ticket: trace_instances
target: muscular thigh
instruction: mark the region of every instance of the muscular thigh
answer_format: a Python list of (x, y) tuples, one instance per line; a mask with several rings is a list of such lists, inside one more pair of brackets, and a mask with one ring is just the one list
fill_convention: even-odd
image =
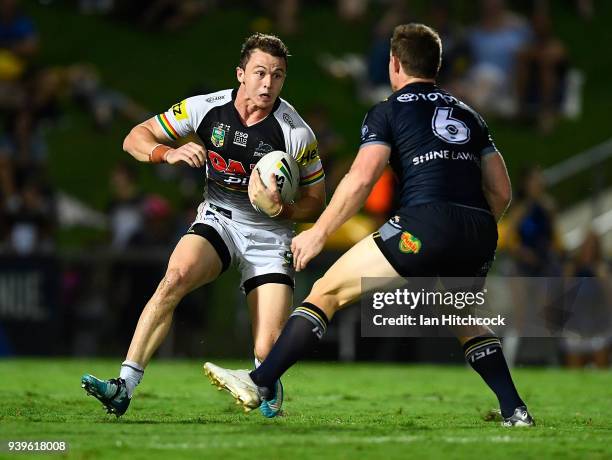
[(180, 240), (174, 250), (170, 258), (167, 269), (167, 274), (171, 272), (181, 277), (183, 284), (188, 292), (202, 285), (209, 283), (218, 277), (222, 270), (222, 263), (215, 249), (207, 239), (195, 234), (186, 234)]
[(306, 300), (322, 308), (330, 319), (335, 311), (350, 303), (360, 297), (362, 290), (361, 282), (363, 277), (372, 278), (381, 278), (381, 286), (386, 285), (390, 278), (398, 279), (399, 275), (391, 265), (374, 242), (372, 236), (368, 236), (355, 245), (334, 263), (321, 279), (316, 282), (310, 294)]

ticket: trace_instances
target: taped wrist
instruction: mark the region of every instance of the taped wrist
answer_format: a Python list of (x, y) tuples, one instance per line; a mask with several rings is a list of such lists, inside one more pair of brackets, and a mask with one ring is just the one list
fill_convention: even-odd
[(162, 144), (157, 144), (151, 151), (149, 155), (149, 161), (152, 163), (166, 163), (166, 153), (172, 148)]

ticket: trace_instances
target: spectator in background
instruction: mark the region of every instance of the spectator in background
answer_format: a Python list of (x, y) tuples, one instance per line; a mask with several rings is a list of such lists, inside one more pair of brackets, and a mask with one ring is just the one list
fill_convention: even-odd
[(152, 31), (158, 32), (160, 29), (169, 32), (176, 31), (185, 27), (197, 19), (216, 4), (216, 0), (115, 0), (113, 8), (113, 12), (115, 16), (128, 20), (132, 23), (137, 23)]
[(437, 0), (429, 2), (428, 19), (429, 23), (439, 34), (444, 44), (443, 55), (444, 56), (437, 81), (439, 86), (454, 90), (454, 83), (464, 76), (469, 62), (469, 52), (464, 31), (458, 22), (452, 20), (451, 0)]
[(348, 170), (350, 166), (350, 159), (346, 155), (342, 155), (342, 151), (345, 146), (345, 140), (334, 129), (329, 119), (329, 110), (323, 105), (315, 105), (305, 114), (305, 119), (317, 136), (321, 161), (325, 164), (326, 172), (326, 190), (327, 196), (331, 196), (337, 185)]
[(536, 119), (540, 131), (545, 134), (550, 133), (561, 111), (561, 106), (564, 99), (565, 79), (568, 69), (567, 54), (565, 46), (559, 38), (554, 35), (552, 23), (546, 3), (541, 3), (533, 12), (531, 24), (534, 34), (532, 39), (518, 54), (517, 77), (517, 86), (518, 106), (522, 116)]
[(554, 276), (559, 274), (562, 250), (556, 222), (555, 207), (553, 200), (546, 192), (546, 185), (540, 168), (536, 166), (529, 166), (522, 171), (516, 200), (508, 214), (511, 234), (510, 249), (515, 261), (517, 275), (534, 277), (541, 276)]
[(459, 87), (460, 92), (459, 96), (465, 98), (474, 105), (477, 110), (496, 115), (510, 117), (515, 115), (517, 110), (516, 95), (515, 97), (517, 56), (520, 50), (531, 40), (532, 32), (526, 21), (506, 8), (504, 0), (481, 0), (480, 22), (467, 33), (467, 41), (472, 62), (466, 78)]
[(514, 310), (514, 317), (511, 322), (513, 329), (507, 332), (505, 341), (507, 361), (512, 365), (515, 361), (519, 352), (520, 336), (534, 333), (529, 331), (531, 326), (537, 322), (537, 318), (548, 313), (537, 308), (549, 304), (549, 294), (542, 287), (547, 284), (539, 281), (537, 277), (557, 277), (561, 274), (560, 263), (562, 248), (556, 222), (555, 207), (551, 197), (546, 194), (546, 188), (543, 175), (539, 167), (532, 166), (522, 169), (515, 201), (507, 214), (508, 238), (508, 248), (514, 264), (514, 286), (512, 290)]
[[(27, 82), (32, 60), (38, 51), (38, 36), (33, 21), (21, 11), (17, 0), (0, 0), (0, 110), (4, 115), (4, 134), (0, 140), (0, 191), (5, 201), (13, 198), (16, 192), (15, 175), (15, 163), (25, 163), (25, 158), (19, 157), (15, 143), (19, 128), (24, 126), (23, 120), (24, 110), (27, 106)], [(25, 152), (19, 152), (24, 156)]]
[(150, 116), (149, 112), (127, 95), (103, 84), (98, 70), (94, 65), (86, 63), (77, 63), (64, 68), (60, 68), (56, 70), (70, 96), (80, 105), (92, 115), (97, 128), (105, 131), (119, 114), (132, 123), (140, 123)]
[(142, 212), (144, 219), (144, 224), (132, 237), (129, 242), (129, 246), (147, 249), (159, 249), (166, 252), (170, 250), (170, 246), (173, 242), (174, 234), (174, 226), (172, 209), (170, 203), (164, 198), (158, 195), (151, 195), (144, 198), (142, 205)]
[(38, 51), (38, 36), (33, 21), (19, 9), (19, 2), (15, 0), (0, 0), (0, 104), (2, 108), (13, 107), (23, 102), (23, 91), (19, 83), (31, 66), (31, 62)]
[(45, 185), (45, 179), (38, 174), (29, 176), (19, 191), (19, 199), (13, 202), (6, 215), (9, 224), (8, 239), (8, 251), (21, 255), (27, 255), (37, 252), (48, 252), (54, 250), (54, 239), (56, 214), (54, 197), (50, 188)]
[(565, 266), (565, 275), (570, 278), (577, 277), (585, 278), (581, 283), (579, 292), (574, 305), (571, 305), (571, 316), (565, 326), (566, 334), (562, 342), (566, 365), (573, 368), (582, 367), (592, 362), (597, 368), (605, 368), (609, 366), (610, 347), (612, 336), (612, 314), (611, 305), (612, 297), (609, 265), (604, 259), (599, 236), (594, 231), (589, 231), (573, 259)]
[(127, 163), (121, 162), (114, 169), (111, 174), (110, 181), (113, 198), (108, 208), (112, 240), (111, 243), (112, 248), (118, 250), (126, 248), (132, 239), (143, 227), (144, 220), (143, 207), (143, 197), (139, 189), (135, 171), (133, 167)]

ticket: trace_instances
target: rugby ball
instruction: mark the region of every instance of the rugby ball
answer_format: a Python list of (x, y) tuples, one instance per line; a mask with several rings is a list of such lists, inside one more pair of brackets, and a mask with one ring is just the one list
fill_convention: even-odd
[(276, 184), (282, 200), (285, 204), (293, 201), (298, 191), (300, 178), (298, 165), (294, 158), (286, 152), (280, 151), (272, 151), (261, 158), (255, 166), (265, 187), (270, 187), (271, 174), (273, 173), (276, 179)]

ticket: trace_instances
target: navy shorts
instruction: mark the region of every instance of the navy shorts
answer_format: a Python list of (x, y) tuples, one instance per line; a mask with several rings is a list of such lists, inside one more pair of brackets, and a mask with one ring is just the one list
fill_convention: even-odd
[(492, 214), (484, 210), (446, 203), (430, 203), (402, 208), (374, 234), (374, 240), (386, 258), (398, 273), (404, 277), (485, 277), (493, 262), (497, 243), (497, 226)]

